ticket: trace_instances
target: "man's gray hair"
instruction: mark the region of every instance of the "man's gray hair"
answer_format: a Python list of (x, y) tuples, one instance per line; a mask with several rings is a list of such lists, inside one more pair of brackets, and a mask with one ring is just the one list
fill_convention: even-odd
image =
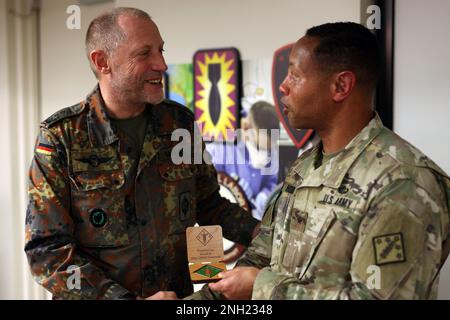
[(85, 46), (86, 53), (91, 66), (91, 68), (97, 78), (99, 78), (90, 58), (90, 53), (94, 50), (103, 50), (109, 55), (115, 50), (120, 43), (126, 39), (126, 35), (122, 28), (118, 25), (118, 18), (123, 15), (131, 16), (146, 19), (151, 21), (151, 17), (145, 12), (139, 9), (127, 7), (119, 7), (101, 14), (92, 20), (86, 33)]

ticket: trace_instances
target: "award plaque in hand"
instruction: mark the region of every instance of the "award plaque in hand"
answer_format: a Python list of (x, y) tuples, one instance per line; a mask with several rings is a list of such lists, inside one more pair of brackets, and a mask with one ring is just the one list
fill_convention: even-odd
[(186, 229), (187, 248), (189, 265), (190, 276), (193, 283), (203, 283), (219, 281), (218, 274), (222, 271), (226, 270), (226, 266), (223, 262), (224, 255), (223, 248), (222, 226), (214, 225), (210, 226), (190, 227)]

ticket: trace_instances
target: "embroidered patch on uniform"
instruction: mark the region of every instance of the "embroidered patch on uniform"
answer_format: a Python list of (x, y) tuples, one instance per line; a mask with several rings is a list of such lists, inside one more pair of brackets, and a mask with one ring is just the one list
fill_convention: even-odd
[(406, 259), (402, 233), (396, 233), (394, 234), (390, 234), (378, 236), (373, 238), (374, 251), (376, 263), (378, 266), (387, 264), (404, 262)]
[(91, 211), (90, 217), (90, 221), (93, 226), (97, 228), (101, 228), (102, 227), (106, 224), (107, 220), (107, 216), (104, 210), (97, 208)]
[(180, 216), (180, 220), (185, 220), (189, 218), (190, 217), (191, 205), (191, 201), (190, 192), (184, 192), (179, 195), (179, 204)]
[(339, 193), (344, 194), (348, 193), (349, 190), (346, 186), (342, 185), (338, 188), (338, 191)]
[(46, 144), (40, 143), (39, 144), (36, 148), (36, 152), (47, 155), (51, 155), (55, 150), (52, 146)]
[(211, 278), (223, 271), (223, 270), (214, 266), (208, 265), (206, 265), (204, 266), (194, 272), (208, 278)]
[(88, 158), (84, 158), (76, 159), (78, 161), (88, 164), (93, 167), (97, 167), (101, 164), (105, 163), (111, 160), (113, 158), (111, 157), (98, 157), (97, 155), (93, 154), (94, 155), (90, 155)]
[(286, 192), (291, 194), (295, 191), (295, 187), (291, 185), (287, 185), (286, 189), (285, 190)]

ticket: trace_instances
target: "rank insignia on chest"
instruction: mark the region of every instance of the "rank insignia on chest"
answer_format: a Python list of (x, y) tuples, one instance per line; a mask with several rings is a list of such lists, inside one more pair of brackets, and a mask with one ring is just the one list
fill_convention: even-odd
[(387, 264), (404, 262), (406, 259), (402, 233), (396, 233), (394, 234), (390, 234), (378, 236), (373, 238), (373, 242), (375, 259), (376, 263), (378, 266)]
[(200, 283), (215, 282), (221, 280), (218, 276), (219, 273), (226, 270), (226, 266), (223, 261), (224, 257), (223, 246), (222, 226), (214, 225), (212, 226), (190, 227), (186, 230), (187, 247), (189, 266), (189, 270), (192, 283)]

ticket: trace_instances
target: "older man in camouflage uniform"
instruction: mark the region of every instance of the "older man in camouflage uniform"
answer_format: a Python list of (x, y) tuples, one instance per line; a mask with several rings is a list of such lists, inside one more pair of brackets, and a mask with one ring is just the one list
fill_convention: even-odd
[[(291, 52), (289, 71), (280, 88), (284, 95), (282, 100), (290, 122), (295, 128), (315, 128), (322, 141), (315, 147), (301, 155), (291, 167), (278, 198), (264, 216), (260, 234), (256, 237), (236, 268), (222, 274), (223, 280), (208, 287), (231, 299), (411, 299), (434, 299), (437, 295), (439, 272), (449, 252), (449, 218), (450, 180), (444, 172), (417, 149), (385, 127), (371, 107), (378, 71), (376, 38), (365, 28), (353, 23), (334, 23), (311, 28), (296, 44)], [(189, 298), (205, 298), (217, 293), (205, 290)]]
[[(26, 252), (32, 272), (38, 282), (51, 292), (55, 298), (74, 299), (177, 298), (193, 293), (188, 271), (185, 228), (196, 224), (221, 224), (226, 238), (248, 245), (258, 222), (247, 213), (219, 196), (216, 174), (211, 164), (174, 164), (171, 160), (171, 151), (176, 142), (171, 140), (172, 131), (185, 128), (194, 137), (194, 116), (186, 107), (164, 100), (161, 81), (163, 73), (167, 68), (162, 54), (163, 42), (156, 26), (147, 14), (136, 9), (119, 8), (95, 18), (89, 27), (86, 40), (87, 51), (92, 68), (100, 83), (85, 101), (60, 111), (42, 122), (30, 171), (29, 202), (26, 223)], [(76, 274), (81, 282), (72, 281)], [(191, 155), (196, 151), (192, 142)]]

